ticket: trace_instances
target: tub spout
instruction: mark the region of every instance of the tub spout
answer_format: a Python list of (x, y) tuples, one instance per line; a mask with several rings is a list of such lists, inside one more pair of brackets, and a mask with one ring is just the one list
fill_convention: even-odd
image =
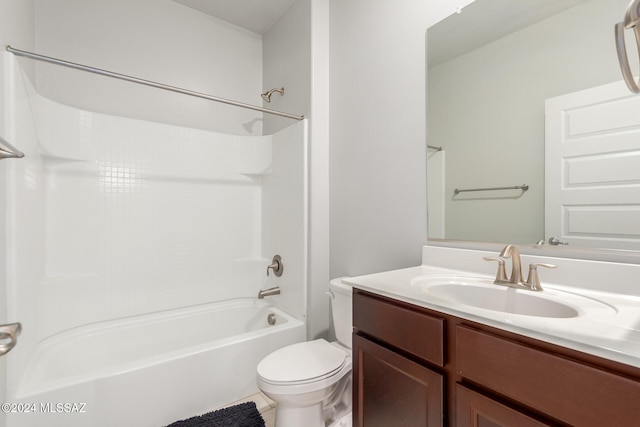
[(277, 295), (281, 293), (280, 288), (276, 286), (276, 287), (271, 288), (262, 290), (260, 290), (258, 295), (258, 299), (262, 299), (266, 296), (270, 296)]

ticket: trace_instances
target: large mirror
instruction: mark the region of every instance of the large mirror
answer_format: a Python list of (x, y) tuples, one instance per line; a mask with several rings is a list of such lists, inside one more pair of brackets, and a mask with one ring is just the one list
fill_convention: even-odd
[[(614, 43), (614, 25), (623, 19), (628, 0), (478, 0), (427, 30), (428, 186), (429, 240), (438, 244), (460, 241), (540, 244), (554, 237), (545, 225), (545, 187), (552, 184), (545, 181), (545, 115), (545, 100), (622, 80)], [(562, 242), (571, 245), (630, 251), (640, 251), (640, 231), (640, 204), (627, 206), (626, 218), (632, 225), (626, 237), (617, 235), (585, 244), (581, 240)], [(633, 176), (627, 186), (640, 196), (640, 177)], [(629, 167), (640, 169), (640, 148), (637, 149)], [(607, 218), (598, 216), (591, 220), (608, 222)], [(630, 53), (636, 41), (629, 39)], [(610, 190), (602, 185), (600, 193)]]

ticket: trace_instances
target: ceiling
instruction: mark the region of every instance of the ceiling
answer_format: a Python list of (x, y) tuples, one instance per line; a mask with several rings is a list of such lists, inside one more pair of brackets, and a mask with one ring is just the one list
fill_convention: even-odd
[(296, 0), (172, 0), (178, 3), (194, 9), (248, 30), (261, 35), (267, 32), (271, 27)]
[(427, 38), (428, 47), (427, 52), (429, 66), (433, 66), (475, 49), (497, 39), (550, 17), (586, 1), (586, 0), (477, 0), (462, 9), (461, 14), (455, 14), (428, 29)]

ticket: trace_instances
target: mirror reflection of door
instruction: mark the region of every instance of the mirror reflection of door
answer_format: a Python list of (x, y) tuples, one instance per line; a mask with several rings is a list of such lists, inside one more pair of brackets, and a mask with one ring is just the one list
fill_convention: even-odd
[(629, 92), (623, 82), (610, 84), (549, 99), (546, 103), (546, 154), (545, 229), (548, 236), (553, 236), (572, 245), (624, 249), (640, 249), (640, 97)]

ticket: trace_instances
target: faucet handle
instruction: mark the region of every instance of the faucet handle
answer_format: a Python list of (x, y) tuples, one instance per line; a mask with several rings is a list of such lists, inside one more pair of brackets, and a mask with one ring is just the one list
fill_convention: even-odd
[(505, 264), (506, 259), (502, 257), (483, 257), (484, 260), (489, 261), (498, 261), (498, 268), (494, 282), (495, 283), (504, 283), (508, 281), (506, 273)]
[(274, 273), (276, 277), (280, 277), (283, 273), (283, 268), (284, 268), (282, 260), (280, 256), (281, 255), (275, 255), (272, 260), (272, 262), (267, 268), (267, 276), (269, 276), (269, 270), (273, 270)]
[(532, 263), (529, 267), (529, 274), (527, 279), (526, 284), (531, 290), (536, 291), (542, 291), (543, 289), (540, 283), (538, 274), (537, 269), (538, 266), (553, 269), (559, 267), (555, 264), (541, 263)]

